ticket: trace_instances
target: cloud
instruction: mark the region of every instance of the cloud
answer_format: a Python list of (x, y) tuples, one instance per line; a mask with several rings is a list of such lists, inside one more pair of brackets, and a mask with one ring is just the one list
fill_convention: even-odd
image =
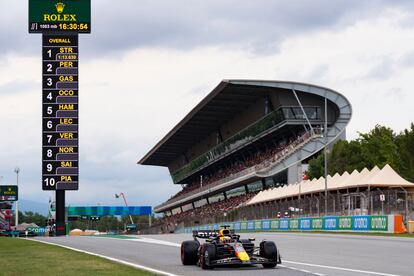
[(96, 53), (102, 52), (106, 53), (144, 47), (157, 47), (179, 49), (186, 51), (190, 49), (215, 45), (222, 45), (242, 47), (257, 54), (273, 52), (278, 49), (280, 43), (290, 36), (298, 34), (306, 36), (308, 32), (342, 27), (353, 23), (358, 19), (374, 15), (387, 7), (407, 6), (408, 1), (395, 1), (391, 3), (387, 1), (331, 1), (327, 0), (311, 1), (281, 1), (265, 0), (241, 3), (235, 0), (221, 1), (165, 1), (161, 2), (151, 1), (141, 1), (123, 0), (120, 5), (112, 5), (112, 1), (104, 0), (94, 5), (93, 22), (93, 39), (85, 39), (86, 49), (92, 49)]
[[(290, 36), (299, 34), (306, 36), (312, 31), (317, 31), (342, 28), (362, 18), (368, 18), (387, 8), (408, 8), (413, 7), (412, 1), (404, 0), (397, 1), (373, 0), (369, 1), (347, 0), (282, 1), (266, 0), (240, 3), (236, 0), (187, 1), (183, 0), (152, 1), (148, 0), (143, 1), (123, 0), (116, 3), (109, 0), (92, 1), (92, 35), (81, 35), (82, 52), (86, 53), (86, 58), (96, 58), (138, 48), (155, 47), (179, 49), (186, 51), (194, 48), (201, 47), (222, 45), (242, 47), (252, 52), (265, 54), (271, 52), (277, 51), (280, 43)], [(3, 14), (2, 20), (5, 24), (0, 25), (0, 36), (7, 39), (7, 43), (0, 43), (0, 53), (6, 53), (13, 52), (34, 54), (39, 51), (32, 45), (39, 45), (41, 35), (27, 34), (27, 12), (28, 8), (27, 1), (14, 1), (0, 0), (0, 7), (8, 12)], [(407, 19), (407, 24), (412, 21)]]

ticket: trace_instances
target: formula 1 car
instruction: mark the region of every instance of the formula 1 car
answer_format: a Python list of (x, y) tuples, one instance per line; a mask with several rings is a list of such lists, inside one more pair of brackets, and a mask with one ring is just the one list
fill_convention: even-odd
[[(184, 241), (181, 245), (181, 260), (183, 265), (198, 265), (203, 269), (210, 269), (221, 266), (237, 266), (262, 264), (264, 268), (275, 268), (277, 264), (281, 264), (281, 257), (277, 248), (273, 241), (264, 241), (260, 242), (260, 246), (256, 247), (253, 242), (256, 239), (240, 239), (240, 235), (235, 234), (234, 230), (230, 230), (228, 226), (220, 226), (220, 230), (207, 231), (193, 231), (193, 236), (194, 240)], [(205, 243), (201, 244), (196, 238), (205, 239)]]

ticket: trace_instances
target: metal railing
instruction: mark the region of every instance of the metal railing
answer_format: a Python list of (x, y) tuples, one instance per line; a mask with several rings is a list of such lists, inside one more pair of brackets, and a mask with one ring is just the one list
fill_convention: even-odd
[(324, 204), (325, 198), (323, 192), (315, 194), (295, 198), (283, 199), (260, 204), (242, 207), (227, 213), (208, 218), (198, 218), (190, 220), (186, 220), (185, 227), (194, 225), (194, 220), (201, 224), (216, 223), (232, 221), (237, 221), (261, 219), (272, 219), (285, 216), (294, 217), (316, 217), (328, 215), (337, 216), (376, 215), (384, 215), (399, 214), (403, 215), (404, 221), (410, 220), (414, 220), (414, 193), (405, 192), (400, 189), (377, 189), (369, 191), (367, 190), (360, 192), (356, 192), (328, 193), (328, 210), (324, 211)]

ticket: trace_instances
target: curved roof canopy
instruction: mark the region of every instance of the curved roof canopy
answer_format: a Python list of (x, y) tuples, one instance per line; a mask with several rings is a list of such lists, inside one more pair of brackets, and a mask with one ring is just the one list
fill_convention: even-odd
[[(406, 187), (413, 188), (414, 184), (404, 179), (387, 164), (381, 169), (375, 166), (371, 171), (365, 168), (360, 172), (354, 170), (350, 175), (347, 171), (341, 175), (337, 174), (333, 176), (328, 175), (328, 190), (338, 190), (350, 188), (365, 187), (382, 187), (391, 188)], [(313, 193), (323, 192), (325, 188), (325, 179), (321, 177), (318, 179), (308, 180), (304, 180), (299, 183), (286, 186), (266, 190), (260, 192), (247, 203), (249, 205), (286, 198)]]
[(276, 91), (280, 91), (297, 87), (303, 88), (303, 90), (297, 90), (297, 92), (308, 92), (309, 87), (318, 88), (322, 90), (337, 93), (329, 89), (313, 85), (294, 82), (280, 81), (244, 80), (224, 80), (211, 92), (183, 119), (159, 142), (137, 163), (139, 164), (146, 165), (167, 166), (190, 147), (218, 129), (220, 125), (234, 117), (248, 106), (260, 99)]

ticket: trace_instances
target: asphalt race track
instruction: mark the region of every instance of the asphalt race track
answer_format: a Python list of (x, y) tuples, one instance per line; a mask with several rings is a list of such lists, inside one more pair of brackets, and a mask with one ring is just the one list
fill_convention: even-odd
[(47, 238), (37, 237), (36, 239), (70, 247), (101, 255), (137, 265), (154, 269), (174, 275), (236, 275), (241, 276), (246, 275), (381, 275), (385, 276), (394, 275), (414, 275), (414, 268), (412, 264), (412, 256), (414, 249), (414, 239), (406, 238), (328, 234), (284, 233), (254, 233), (250, 234), (242, 234), (242, 237), (256, 237), (256, 243), (264, 239), (275, 241), (282, 255), (282, 264), (274, 269), (264, 269), (260, 266), (237, 268), (217, 268), (211, 271), (204, 271), (195, 266), (181, 266), (179, 248), (181, 241), (191, 239), (190, 235), (181, 234), (140, 236), (139, 238), (125, 239), (101, 237), (59, 237)]

